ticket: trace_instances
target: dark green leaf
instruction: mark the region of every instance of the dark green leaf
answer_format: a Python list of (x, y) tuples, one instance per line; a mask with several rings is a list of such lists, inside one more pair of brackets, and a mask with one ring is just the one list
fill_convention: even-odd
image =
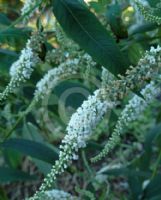
[(150, 200), (161, 200), (161, 195), (156, 195), (158, 196), (155, 196), (149, 199)]
[(4, 13), (0, 13), (0, 24), (5, 25), (10, 25), (11, 23), (11, 22), (8, 18)]
[(130, 175), (128, 178), (128, 182), (130, 187), (132, 198), (132, 199), (139, 200), (139, 198), (142, 192), (142, 181), (139, 179), (141, 178), (135, 175)]
[(150, 5), (150, 6), (155, 7), (156, 7), (156, 5), (158, 2), (158, 0), (147, 0)]
[(3, 154), (5, 161), (7, 165), (8, 166), (12, 168), (16, 168), (21, 165), (22, 159), (22, 155), (18, 152), (12, 149), (5, 149), (4, 151), (3, 149)]
[(126, 70), (126, 65), (123, 56), (114, 40), (98, 20), (93, 13), (91, 13), (84, 3), (77, 0), (53, 0), (53, 11), (57, 19), (64, 30), (67, 34), (85, 50), (92, 56), (95, 61), (108, 68), (112, 73), (116, 75), (119, 73), (124, 73)]
[(120, 168), (116, 169), (109, 169), (103, 173), (105, 174), (117, 176), (134, 176), (143, 177), (147, 177), (151, 174), (146, 172), (141, 171), (137, 171), (134, 169), (123, 168)]
[(144, 54), (144, 50), (140, 44), (135, 42), (132, 43), (132, 44), (128, 46), (127, 53), (128, 51), (128, 57), (130, 61), (133, 65), (136, 65), (137, 64), (139, 60), (142, 56)]
[(47, 163), (41, 160), (40, 160), (33, 158), (32, 160), (39, 170), (39, 171), (45, 175), (46, 176), (49, 172), (50, 174), (50, 172), (52, 168), (52, 164)]
[(35, 142), (30, 140), (20, 139), (10, 139), (6, 141), (1, 145), (2, 148), (9, 149), (13, 149), (18, 151), (26, 155), (28, 155), (35, 158), (45, 161), (49, 163), (54, 164), (55, 160), (58, 159), (58, 153), (46, 145), (45, 145), (41, 143)]
[(131, 35), (137, 34), (140, 33), (144, 33), (148, 31), (151, 31), (157, 28), (159, 26), (157, 24), (151, 23), (146, 23), (144, 24), (138, 25), (132, 29), (129, 33)]
[(97, 150), (101, 151), (103, 148), (104, 147), (100, 144), (93, 141), (89, 141), (87, 147), (86, 148), (90, 150)]
[(25, 45), (26, 41), (30, 35), (31, 31), (30, 29), (14, 28), (8, 28), (10, 29), (2, 30), (0, 32), (0, 44), (6, 43), (10, 45), (16, 46), (19, 45)]
[(36, 178), (36, 176), (30, 175), (24, 172), (10, 168), (4, 167), (0, 167), (0, 183), (5, 183), (19, 181), (35, 180)]
[(18, 56), (18, 54), (13, 51), (2, 49), (0, 49), (0, 61), (1, 59), (0, 67), (0, 71), (6, 72), (8, 73), (10, 67), (13, 62), (17, 60)]
[(161, 175), (158, 175), (154, 178), (153, 178), (146, 188), (145, 191), (145, 197), (150, 198), (151, 196), (151, 198), (158, 195), (161, 195)]
[(150, 168), (150, 164), (152, 156), (152, 149), (153, 145), (152, 145), (154, 141), (158, 136), (159, 135), (161, 134), (161, 124), (156, 125), (158, 126), (154, 125), (156, 126), (150, 130), (147, 135), (145, 141), (144, 147), (144, 151), (140, 158), (139, 157), (140, 162), (139, 167), (141, 170), (145, 170), (144, 171), (149, 169)]

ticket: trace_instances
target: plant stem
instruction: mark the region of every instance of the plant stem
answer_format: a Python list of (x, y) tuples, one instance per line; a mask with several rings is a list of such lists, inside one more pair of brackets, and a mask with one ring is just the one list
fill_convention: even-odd
[(85, 152), (86, 151), (82, 150), (82, 156), (84, 164), (86, 168), (90, 175), (94, 174), (93, 173), (90, 167), (86, 158)]
[(159, 152), (158, 158), (154, 167), (153, 172), (151, 178), (152, 179), (156, 176), (159, 165), (159, 164), (161, 161), (161, 148)]
[(7, 132), (4, 140), (8, 139), (11, 135), (12, 133), (21, 121), (21, 119), (22, 121), (24, 117), (31, 111), (34, 106), (35, 106), (36, 102), (34, 99), (29, 105), (25, 111), (21, 112), (19, 117), (13, 127)]

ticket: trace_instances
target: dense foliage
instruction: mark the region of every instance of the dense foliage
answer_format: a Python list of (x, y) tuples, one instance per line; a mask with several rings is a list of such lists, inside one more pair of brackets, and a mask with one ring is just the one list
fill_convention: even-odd
[(161, 200), (161, 194), (161, 78), (161, 0), (155, 0), (35, 0), (13, 1), (0, 0), (0, 110), (0, 185), (0, 200), (20, 200), (24, 199), (35, 200), (96, 200)]

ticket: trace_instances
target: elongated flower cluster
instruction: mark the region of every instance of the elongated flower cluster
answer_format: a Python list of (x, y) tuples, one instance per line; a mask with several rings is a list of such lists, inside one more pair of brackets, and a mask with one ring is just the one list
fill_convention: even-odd
[(103, 88), (107, 87), (105, 86), (108, 85), (109, 82), (113, 81), (115, 77), (114, 76), (114, 75), (109, 72), (106, 68), (102, 67), (102, 73), (101, 77), (102, 83), (102, 88)]
[(0, 101), (1, 101), (7, 98), (10, 93), (14, 92), (14, 90), (27, 80), (29, 79), (35, 67), (40, 61), (38, 54), (40, 50), (40, 45), (44, 40), (43, 41), (43, 37), (40, 33), (40, 35), (35, 34), (37, 35), (33, 35), (28, 41), (25, 48), (22, 50), (19, 59), (15, 62), (13, 63), (10, 69), (10, 73), (11, 79), (9, 83), (5, 89), (1, 94), (0, 92)]
[(136, 95), (132, 98), (126, 106), (124, 110), (122, 111), (121, 115), (118, 120), (114, 130), (112, 134), (104, 148), (102, 152), (100, 152), (97, 156), (92, 159), (93, 162), (95, 162), (101, 159), (106, 156), (109, 152), (110, 151), (118, 144), (120, 140), (120, 136), (123, 132), (125, 127), (126, 127), (132, 122), (138, 119), (139, 117), (149, 104), (153, 102), (157, 96), (161, 91), (161, 87), (160, 89), (153, 81), (151, 83), (147, 85), (143, 90), (142, 88), (141, 95), (144, 97), (142, 98)]
[(142, 87), (146, 80), (147, 81), (148, 81), (152, 79), (155, 79), (158, 74), (158, 70), (159, 72), (161, 69), (161, 48), (159, 45), (157, 48), (151, 47), (150, 51), (146, 51), (145, 55), (140, 59), (138, 65), (135, 67), (131, 66), (129, 70), (126, 71), (126, 76), (119, 76), (120, 79), (117, 80), (113, 80), (109, 81), (108, 85), (102, 89), (102, 94), (100, 95), (104, 98), (108, 97), (111, 101), (116, 102), (119, 100), (122, 100), (125, 95), (130, 91), (128, 90), (132, 90), (135, 88), (140, 89), (138, 88)]
[(26, 48), (21, 51), (21, 56), (20, 54), (19, 60), (12, 64), (11, 68), (10, 69), (10, 74), (11, 78), (17, 79), (17, 81), (21, 81), (22, 83), (25, 79), (29, 79), (34, 69), (35, 64), (37, 63), (39, 59), (38, 59), (37, 55), (36, 57), (33, 51), (28, 44), (31, 42), (29, 41)]
[(137, 0), (135, 0), (136, 5), (141, 13), (144, 17), (146, 20), (151, 22), (156, 23), (159, 25), (161, 24), (161, 17), (155, 15), (155, 9), (151, 8), (148, 7), (142, 4), (143, 3)]
[[(73, 196), (69, 193), (65, 192), (61, 190), (55, 189), (51, 190), (49, 190), (43, 193), (39, 194), (38, 198), (36, 199), (39, 200), (78, 200), (78, 198), (74, 196)], [(26, 200), (28, 200), (27, 198)]]
[[(130, 5), (134, 8), (135, 12), (135, 16), (136, 24), (139, 25), (137, 24), (142, 24), (144, 21), (144, 17), (140, 11), (135, 0), (130, 0)], [(139, 0), (139, 4), (142, 4), (143, 8), (145, 6), (149, 6), (147, 1), (146, 0), (142, 0), (141, 3)]]
[[(159, 45), (157, 48), (151, 47), (150, 51), (146, 51), (146, 52), (143, 58), (141, 59), (136, 67), (131, 67), (131, 69), (126, 71), (126, 76), (120, 76), (120, 80), (114, 80), (110, 82), (108, 86), (103, 88), (101, 92), (101, 94), (104, 98), (109, 97), (113, 102), (117, 103), (117, 101), (122, 99), (130, 89), (132, 89), (136, 88), (136, 84), (140, 87), (143, 85), (146, 80), (150, 80), (153, 79), (155, 80), (159, 70), (161, 70), (161, 48)], [(108, 154), (109, 150), (116, 146), (114, 145), (119, 143), (120, 137), (119, 137), (125, 126), (125, 121), (123, 124), (122, 120), (122, 116), (117, 125), (109, 141), (102, 152), (99, 155), (92, 159), (93, 162), (99, 160), (103, 157)], [(142, 105), (142, 108), (146, 107), (147, 103), (143, 101), (136, 96), (135, 98), (130, 101), (133, 101), (129, 103), (129, 107), (127, 104), (127, 109), (125, 109), (125, 113), (128, 112), (128, 108), (131, 116), (127, 115), (130, 118), (125, 118), (129, 123), (128, 119), (131, 121), (137, 119), (135, 116), (139, 116), (136, 114), (141, 112), (140, 107), (141, 107)], [(148, 92), (143, 93), (143, 89), (142, 93), (147, 96), (146, 97), (145, 99), (147, 99)], [(140, 102), (140, 106), (136, 106), (136, 104), (137, 100), (139, 105)], [(150, 85), (146, 86), (149, 87), (153, 87)], [(125, 116), (124, 111), (123, 112), (123, 116)], [(154, 96), (150, 94), (150, 97)], [(153, 92), (155, 93), (155, 89)], [(145, 91), (147, 91), (147, 88), (146, 89)]]
[[(135, 85), (139, 83), (139, 87), (141, 87), (145, 81), (150, 79), (158, 74), (158, 71), (161, 67), (161, 48), (158, 46), (157, 48), (153, 48), (146, 52), (144, 57), (141, 59), (136, 67), (132, 67), (127, 71), (126, 76), (120, 76), (120, 79), (116, 80), (111, 80), (108, 86), (101, 88), (94, 93), (94, 95), (89, 97), (88, 100), (84, 101), (81, 107), (77, 109), (76, 113), (73, 114), (69, 123), (67, 127), (67, 133), (62, 142), (62, 144), (60, 147), (61, 150), (59, 155), (59, 159), (55, 163), (51, 171), (44, 180), (44, 181), (40, 188), (31, 199), (32, 200), (39, 199), (39, 196), (43, 194), (47, 189), (51, 187), (53, 182), (56, 178), (58, 174), (62, 173), (66, 169), (73, 159), (78, 159), (77, 153), (79, 148), (82, 148), (86, 146), (86, 140), (91, 136), (92, 132), (96, 127), (101, 120), (104, 114), (110, 109), (114, 107), (118, 100), (120, 100), (126, 95), (128, 90), (133, 89)], [(148, 86), (143, 93), (146, 93), (146, 98), (150, 99), (151, 95), (150, 94)], [(132, 102), (134, 103), (137, 102), (133, 100)], [(136, 114), (140, 111), (138, 110)]]
[(36, 88), (37, 88), (35, 92), (35, 97), (37, 101), (44, 98), (44, 96), (49, 95), (54, 86), (62, 79), (65, 78), (69, 78), (69, 77), (78, 73), (79, 65), (78, 66), (79, 60), (77, 59), (73, 59), (75, 60), (68, 60), (65, 62), (61, 64), (56, 68), (49, 70), (47, 74), (37, 83)]
[[(27, 115), (32, 109), (36, 104), (39, 101), (44, 99), (44, 97), (46, 97), (51, 94), (53, 88), (62, 80), (71, 78), (75, 75), (80, 75), (80, 72), (83, 70), (80, 68), (88, 67), (91, 62), (91, 67), (95, 67), (96, 64), (89, 55), (85, 53), (86, 54), (81, 55), (76, 59), (69, 59), (59, 65), (59, 66), (48, 71), (41, 80), (37, 83), (33, 101), (31, 103), (27, 109), (22, 113), (25, 115)], [(10, 74), (14, 75), (15, 70), (11, 70)], [(35, 51), (37, 48), (37, 50), (41, 47), (35, 46)]]
[(81, 68), (88, 67), (89, 63), (91, 63), (91, 67), (94, 67), (96, 64), (88, 54), (83, 54), (83, 55), (77, 58), (73, 59), (69, 59), (62, 63), (56, 68), (49, 70), (45, 76), (38, 82), (36, 86), (35, 97), (37, 101), (44, 98), (44, 96), (49, 95), (54, 86), (57, 85), (57, 84), (60, 80), (72, 77), (74, 75), (78, 74)]
[(33, 0), (35, 1), (31, 0), (25, 0), (24, 3), (24, 4), (21, 10), (21, 15), (24, 16), (24, 20), (26, 21), (30, 20), (28, 19), (31, 18), (38, 9), (42, 1), (43, 0)]
[(45, 194), (46, 198), (44, 199), (46, 200), (47, 197), (48, 199), (49, 200), (75, 200), (77, 199), (70, 194), (61, 190), (52, 189), (54, 190), (46, 191)]
[(89, 98), (85, 101), (83, 103), (81, 107), (77, 109), (76, 113), (73, 114), (69, 123), (67, 127), (67, 133), (62, 142), (62, 146), (61, 144), (60, 149), (59, 159), (56, 161), (54, 166), (53, 166), (51, 171), (44, 180), (43, 184), (41, 185), (40, 189), (31, 200), (33, 200), (38, 199), (41, 194), (48, 188), (50, 188), (57, 175), (63, 172), (68, 166), (72, 160), (78, 159), (78, 157), (77, 153), (79, 148), (84, 148), (86, 145), (86, 140), (89, 138), (93, 131), (101, 120), (104, 115), (107, 111), (109, 109), (113, 106), (113, 104), (109, 102), (109, 103), (105, 101), (103, 102), (98, 98), (99, 94), (99, 90), (95, 91), (95, 92), (93, 96), (89, 96)]

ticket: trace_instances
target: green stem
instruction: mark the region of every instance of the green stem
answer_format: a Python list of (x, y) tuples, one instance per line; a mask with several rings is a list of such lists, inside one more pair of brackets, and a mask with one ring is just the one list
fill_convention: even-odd
[(7, 132), (4, 140), (8, 139), (11, 135), (12, 133), (16, 128), (21, 121), (21, 119), (22, 121), (24, 117), (31, 111), (34, 106), (35, 106), (36, 102), (34, 99), (27, 108), (26, 110), (20, 113), (20, 116), (17, 120), (13, 127)]
[(151, 178), (152, 179), (156, 176), (159, 165), (161, 161), (161, 148), (159, 152), (158, 158), (154, 167), (153, 172)]
[(13, 27), (20, 22), (28, 15), (29, 15), (30, 11), (31, 12), (43, 2), (41, 1), (38, 3), (25, 14), (21, 16), (10, 25), (5, 29), (1, 31), (0, 32), (1, 33), (3, 33), (3, 31), (6, 31)]
[(91, 177), (93, 174), (93, 173), (90, 167), (86, 158), (85, 152), (86, 151), (82, 150), (82, 158), (85, 166), (87, 170)]

